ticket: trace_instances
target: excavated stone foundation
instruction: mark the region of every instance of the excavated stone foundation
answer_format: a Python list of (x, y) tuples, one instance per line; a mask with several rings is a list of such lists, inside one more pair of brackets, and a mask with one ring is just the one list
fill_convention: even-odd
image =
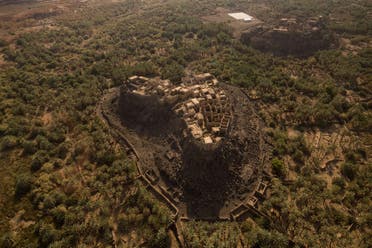
[(134, 146), (138, 146), (144, 158), (141, 167), (149, 181), (156, 187), (180, 209), (180, 216), (199, 219), (230, 218), (232, 209), (251, 198), (259, 184), (265, 180), (265, 172), (268, 168), (267, 163), (270, 156), (269, 147), (261, 131), (262, 125), (247, 97), (240, 89), (223, 84), (219, 84), (215, 78), (209, 74), (202, 74), (190, 78), (180, 85), (174, 85), (169, 81), (156, 78), (152, 79), (136, 76), (131, 78), (121, 87), (120, 94), (116, 104), (116, 112), (119, 116), (123, 125), (135, 136)]

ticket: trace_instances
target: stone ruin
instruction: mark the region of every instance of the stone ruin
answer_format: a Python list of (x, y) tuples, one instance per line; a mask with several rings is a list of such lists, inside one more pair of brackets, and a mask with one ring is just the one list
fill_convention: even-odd
[(205, 144), (209, 144), (218, 143), (228, 131), (232, 115), (232, 109), (229, 101), (223, 89), (217, 88), (218, 81), (209, 73), (198, 75), (194, 78), (197, 84), (187, 84), (175, 85), (171, 84), (169, 80), (162, 80), (158, 78), (152, 79), (140, 76), (133, 76), (127, 81), (126, 86), (132, 93), (144, 96), (155, 95), (159, 96), (160, 101), (173, 101), (174, 105), (172, 109), (176, 115), (184, 121), (187, 127), (187, 132), (184, 133), (184, 136), (190, 135), (197, 140), (201, 141)]
[(310, 56), (319, 50), (328, 49), (337, 43), (336, 39), (332, 32), (327, 27), (325, 17), (319, 16), (302, 20), (290, 17), (282, 18), (272, 25), (267, 24), (265, 25), (259, 25), (251, 28), (242, 33), (241, 39), (243, 43), (250, 45), (256, 49), (266, 52), (270, 52), (276, 55), (282, 56), (291, 55), (299, 57), (305, 57)]
[(232, 213), (230, 212), (241, 204), (245, 206), (257, 196), (256, 188), (263, 182), (268, 167), (267, 162), (270, 158), (269, 147), (264, 138), (260, 121), (253, 108), (246, 94), (239, 88), (218, 82), (211, 74), (206, 73), (186, 77), (181, 84), (174, 84), (168, 80), (138, 76), (131, 77), (121, 86), (119, 99), (117, 101), (117, 111), (123, 125), (129, 130), (127, 136), (136, 148), (141, 160), (141, 167), (147, 180), (174, 204), (179, 210), (180, 216), (188, 218), (236, 218), (240, 212), (246, 211), (247, 207), (242, 207)]

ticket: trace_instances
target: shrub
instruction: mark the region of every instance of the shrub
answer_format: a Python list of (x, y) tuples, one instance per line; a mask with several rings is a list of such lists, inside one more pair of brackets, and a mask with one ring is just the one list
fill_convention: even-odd
[(4, 124), (0, 124), (0, 135), (4, 135), (8, 129), (8, 125)]
[(179, 83), (184, 75), (184, 70), (183, 66), (182, 66), (176, 62), (172, 62), (171, 64), (167, 65), (163, 68), (162, 74), (163, 78), (168, 79), (175, 83)]
[(129, 225), (130, 227), (128, 220), (128, 218), (124, 217), (120, 217), (118, 220), (118, 229), (120, 232), (121, 233), (127, 233), (129, 230)]
[(304, 155), (302, 151), (297, 149), (296, 149), (293, 155), (292, 154), (292, 158), (293, 158), (295, 162), (299, 163), (303, 163), (304, 161)]
[(170, 241), (166, 231), (164, 228), (161, 228), (156, 234), (153, 238), (149, 243), (149, 247), (163, 248), (170, 247)]
[(27, 175), (21, 174), (16, 180), (15, 191), (15, 195), (18, 199), (19, 198), (28, 193), (31, 189), (32, 184), (31, 182), (31, 178)]
[(22, 144), (23, 150), (24, 148), (23, 154), (28, 155), (33, 154), (37, 151), (36, 144), (34, 142), (30, 141), (24, 141)]
[(0, 247), (5, 248), (9, 248), (14, 247), (14, 242), (12, 238), (10, 233), (6, 233), (1, 237), (0, 242)]
[(342, 189), (344, 189), (346, 185), (345, 180), (341, 177), (338, 177), (334, 178), (332, 182), (333, 184), (338, 186)]
[(284, 178), (286, 174), (286, 170), (285, 165), (283, 161), (277, 158), (274, 158), (272, 161), (272, 172), (279, 177)]
[(50, 225), (46, 225), (41, 227), (38, 234), (39, 234), (39, 238), (40, 246), (42, 247), (46, 247), (54, 241), (57, 240), (57, 233), (55, 229)]
[(54, 131), (49, 133), (48, 136), (48, 140), (53, 143), (58, 144), (62, 143), (65, 139), (65, 137), (64, 133), (60, 130), (54, 130)]
[(4, 47), (8, 44), (7, 43), (5, 40), (1, 39), (0, 40), (0, 47)]
[(45, 163), (50, 159), (45, 151), (38, 151), (34, 156), (34, 157), (31, 163), (31, 171), (34, 172), (38, 171), (42, 166)]
[(56, 208), (52, 210), (51, 213), (53, 217), (53, 220), (57, 228), (58, 228), (62, 227), (65, 221), (65, 211), (61, 210), (63, 209)]
[(16, 145), (17, 147), (18, 141), (16, 137), (11, 135), (6, 135), (8, 136), (3, 137), (0, 143), (0, 151), (2, 151), (10, 149), (15, 147)]
[(69, 150), (68, 151), (68, 146), (64, 143), (60, 144), (55, 150), (55, 152), (58, 157), (58, 158), (63, 159), (65, 159), (67, 154)]
[(45, 136), (39, 135), (36, 137), (36, 141), (38, 145), (39, 149), (45, 150), (47, 151), (52, 149), (53, 147), (53, 146)]
[(356, 174), (356, 168), (354, 164), (350, 163), (344, 163), (341, 167), (341, 172), (343, 176), (352, 181), (355, 178)]
[(39, 158), (36, 158), (32, 160), (31, 165), (31, 171), (34, 172), (38, 171), (42, 166), (42, 164)]

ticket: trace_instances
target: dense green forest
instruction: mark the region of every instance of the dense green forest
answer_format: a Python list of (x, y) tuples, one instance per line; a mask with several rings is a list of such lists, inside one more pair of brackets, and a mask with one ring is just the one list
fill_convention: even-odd
[[(262, 208), (273, 216), (275, 225), (260, 217), (237, 223), (221, 223), (189, 222), (183, 231), (187, 247), (270, 247), (371, 247), (372, 195), (371, 135), (372, 125), (371, 98), (372, 81), (371, 66), (372, 61), (370, 12), (371, 4), (367, 1), (338, 0), (246, 1), (141, 1), (127, 0), (78, 8), (79, 13), (67, 12), (55, 17), (55, 26), (17, 35), (12, 40), (0, 38), (0, 51), (3, 61), (0, 65), (0, 247), (108, 247), (117, 244), (127, 244), (122, 247), (169, 247), (171, 240), (167, 228), (171, 221), (169, 210), (159, 202), (137, 181), (135, 165), (111, 136), (107, 126), (96, 117), (96, 105), (106, 90), (119, 85), (131, 75), (158, 76), (178, 82), (187, 71), (212, 73), (221, 81), (237, 85), (258, 95), (257, 107), (273, 143), (272, 171), (275, 176), (271, 183), (271, 197), (264, 202)], [(255, 10), (258, 18), (268, 22), (287, 14), (304, 18), (316, 15), (330, 16), (329, 28), (340, 39), (348, 40), (356, 50), (351, 51), (341, 45), (336, 49), (321, 51), (307, 58), (279, 57), (257, 51), (234, 38), (228, 24), (202, 22), (201, 18), (218, 7)], [(342, 161), (331, 176), (321, 168), (321, 162), (308, 142), (309, 132), (331, 133), (343, 129), (350, 141), (340, 152)], [(336, 143), (327, 148), (329, 153), (337, 152), (342, 144)], [(288, 130), (295, 130), (297, 136), (290, 135)]]

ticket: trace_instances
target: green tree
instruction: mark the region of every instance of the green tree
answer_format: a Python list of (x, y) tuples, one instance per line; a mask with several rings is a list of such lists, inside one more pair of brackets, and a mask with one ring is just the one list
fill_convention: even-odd
[(10, 135), (6, 135), (8, 136), (3, 137), (1, 141), (0, 142), (0, 151), (8, 150), (9, 149), (13, 148), (18, 145), (18, 142), (17, 137)]
[(286, 171), (286, 167), (283, 161), (276, 157), (272, 159), (272, 170), (274, 174), (281, 178), (284, 178), (287, 172)]
[(0, 247), (3, 248), (10, 248), (14, 247), (14, 242), (10, 233), (6, 233), (2, 235), (0, 239)]
[(16, 181), (15, 190), (15, 195), (18, 199), (19, 198), (28, 193), (31, 189), (32, 184), (30, 176), (29, 176), (25, 174), (21, 174), (21, 175), (17, 177)]
[(168, 79), (172, 81), (174, 83), (180, 83), (182, 78), (184, 75), (184, 67), (179, 64), (175, 62), (170, 63), (172, 64), (167, 65), (163, 68), (162, 75), (164, 79)]
[(24, 150), (23, 149), (23, 154), (25, 155), (29, 155), (34, 154), (37, 150), (36, 143), (32, 141), (29, 141), (25, 140), (24, 142), (23, 140), (22, 146)]
[(349, 162), (345, 162), (347, 163), (342, 164), (341, 168), (341, 172), (343, 176), (352, 181), (355, 178), (356, 174), (356, 166), (353, 164)]

